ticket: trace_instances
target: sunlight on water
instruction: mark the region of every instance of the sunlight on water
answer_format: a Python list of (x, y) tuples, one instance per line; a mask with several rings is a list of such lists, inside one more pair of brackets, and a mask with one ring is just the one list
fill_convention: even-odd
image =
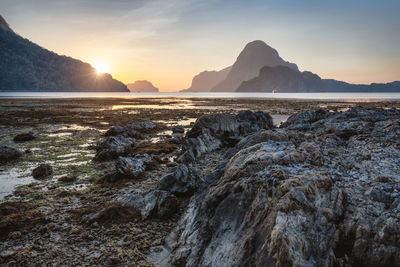
[(205, 92), (199, 93), (168, 92), (152, 93), (98, 93), (72, 92), (67, 94), (62, 92), (0, 92), (0, 98), (7, 99), (50, 99), (89, 98), (169, 98), (173, 97), (180, 98), (259, 98), (282, 99), (300, 99), (331, 100), (335, 100), (352, 101), (356, 100), (361, 101), (371, 101), (384, 99), (387, 100), (400, 100), (400, 93), (273, 93), (234, 93), (236, 92), (218, 93)]

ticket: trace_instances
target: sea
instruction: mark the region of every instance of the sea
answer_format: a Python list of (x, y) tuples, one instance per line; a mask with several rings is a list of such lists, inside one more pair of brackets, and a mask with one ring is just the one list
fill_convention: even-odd
[(0, 99), (69, 99), (92, 98), (238, 98), (261, 99), (287, 99), (310, 100), (339, 101), (353, 101), (368, 102), (385, 100), (386, 101), (400, 101), (400, 93), (372, 93), (368, 92), (364, 93), (249, 93), (227, 92), (170, 92), (148, 93), (133, 93), (125, 92), (121, 93), (107, 92), (96, 93), (88, 92), (0, 92)]

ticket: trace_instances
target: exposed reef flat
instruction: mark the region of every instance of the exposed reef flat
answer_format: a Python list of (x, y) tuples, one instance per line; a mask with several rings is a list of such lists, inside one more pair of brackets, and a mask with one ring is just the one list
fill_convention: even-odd
[[(148, 266), (168, 263), (181, 266), (211, 265), (215, 266), (248, 265), (254, 266), (321, 265), (356, 266), (399, 265), (399, 208), (400, 108), (400, 102), (336, 102), (241, 99), (158, 99), (0, 100), (0, 140), (2, 145), (13, 149), (19, 157), (2, 163), (0, 175), (0, 263), (15, 266), (61, 265), (65, 266), (84, 265)], [(34, 179), (31, 171), (42, 164), (50, 165), (52, 169), (44, 178)], [(94, 160), (97, 153), (117, 153), (104, 160)], [(14, 137), (28, 133), (35, 138), (14, 142)]]

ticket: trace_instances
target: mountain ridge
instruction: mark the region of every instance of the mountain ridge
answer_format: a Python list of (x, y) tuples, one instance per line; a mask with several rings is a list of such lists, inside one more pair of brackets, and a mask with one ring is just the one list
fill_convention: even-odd
[(2, 16), (0, 19), (0, 59), (0, 91), (22, 91), (31, 92), (35, 91), (50, 92), (129, 92), (128, 88), (122, 83), (112, 78), (111, 74), (97, 74), (95, 69), (89, 64), (73, 58), (59, 55), (36, 44), (18, 35), (10, 28)]
[(258, 75), (261, 68), (265, 66), (275, 67), (280, 65), (289, 67), (294, 69), (298, 71), (298, 68), (296, 64), (288, 62), (282, 59), (276, 49), (272, 48), (264, 42), (260, 40), (256, 40), (247, 44), (241, 52), (232, 66), (231, 70), (228, 74), (225, 80), (224, 80), (212, 88), (211, 91), (216, 92), (223, 92), (232, 91), (235, 89), (244, 81), (250, 80)]

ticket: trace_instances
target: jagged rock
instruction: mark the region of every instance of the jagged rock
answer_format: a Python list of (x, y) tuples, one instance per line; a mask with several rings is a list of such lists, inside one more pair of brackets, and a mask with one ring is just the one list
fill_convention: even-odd
[(131, 148), (134, 143), (134, 139), (128, 138), (121, 136), (110, 136), (105, 139), (105, 141), (96, 146), (96, 150), (97, 150), (94, 160), (99, 161), (111, 160), (117, 158), (118, 156), (122, 156), (125, 155), (129, 148)]
[(36, 138), (35, 137), (33, 134), (34, 133), (28, 132), (30, 133), (25, 133), (19, 134), (17, 135), (13, 138), (14, 142), (23, 142), (30, 141)]
[(171, 127), (173, 128), (171, 129), (173, 133), (184, 133), (185, 131), (184, 127), (180, 126), (173, 126), (175, 127)]
[(189, 167), (183, 164), (180, 164), (162, 177), (157, 186), (157, 189), (169, 191), (177, 196), (191, 196), (198, 188), (203, 181), (202, 175), (201, 171), (195, 168), (189, 166)]
[(142, 219), (159, 218), (167, 218), (171, 216), (176, 213), (179, 207), (178, 206), (177, 198), (172, 194), (166, 191), (158, 190), (154, 190), (146, 191), (139, 189), (131, 189), (122, 196), (117, 199), (118, 202), (127, 204), (133, 207), (141, 213)]
[(139, 122), (130, 124), (123, 127), (121, 126), (115, 126), (109, 129), (104, 135), (107, 136), (121, 136), (133, 138), (141, 138), (143, 132), (146, 132), (155, 128), (156, 126), (153, 122), (147, 121), (143, 122)]
[(292, 128), (297, 129), (308, 128), (310, 124), (325, 118), (329, 113), (330, 112), (324, 109), (320, 109), (315, 111), (311, 110), (296, 113), (292, 115), (283, 123), (282, 122), (282, 127), (292, 126)]
[(115, 164), (114, 168), (108, 173), (103, 177), (105, 181), (109, 182), (113, 182), (119, 179), (133, 179), (137, 178), (146, 171), (146, 165), (153, 160), (153, 156), (146, 154), (137, 154), (132, 157), (119, 157)]
[(18, 159), (18, 158), (22, 157), (23, 153), (20, 151), (14, 148), (8, 146), (0, 145), (0, 163), (3, 163)]
[(48, 176), (52, 175), (53, 171), (52, 167), (50, 165), (46, 164), (42, 164), (40, 165), (34, 169), (33, 170), (31, 175), (36, 179), (40, 179), (48, 177)]
[(258, 112), (244, 111), (238, 114), (224, 113), (218, 114), (204, 115), (198, 119), (191, 130), (186, 134), (186, 138), (183, 145), (183, 153), (180, 158), (180, 162), (190, 161), (198, 157), (206, 152), (210, 152), (225, 146), (233, 146), (241, 139), (251, 133), (263, 129), (268, 129), (273, 127), (273, 122), (271, 116), (267, 113), (259, 111)]
[[(180, 266), (381, 266), (400, 266), (400, 202), (398, 185), (400, 181), (400, 130), (399, 119), (400, 111), (375, 109), (355, 108), (345, 112), (322, 112), (323, 116), (299, 114), (283, 129), (259, 131), (246, 137), (229, 152), (221, 165), (209, 177), (209, 182), (204, 184), (192, 197), (175, 231), (176, 245), (171, 252), (170, 264)], [(338, 129), (348, 129), (350, 134), (338, 136)], [(385, 179), (375, 177), (391, 177)]]

